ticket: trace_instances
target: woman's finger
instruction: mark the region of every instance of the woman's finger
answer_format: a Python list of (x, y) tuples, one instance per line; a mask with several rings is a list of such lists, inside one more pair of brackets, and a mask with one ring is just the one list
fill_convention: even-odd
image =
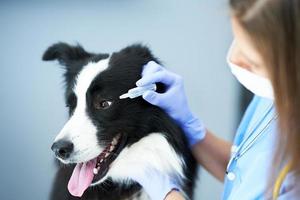
[(163, 67), (158, 64), (154, 61), (150, 61), (145, 65), (143, 67), (142, 76), (146, 76), (145, 75), (154, 73), (159, 71), (163, 69)]
[(146, 75), (136, 82), (136, 85), (139, 86), (144, 86), (150, 84), (158, 83), (159, 82), (164, 84), (168, 86), (175, 82), (176, 78), (172, 73), (165, 71), (167, 70), (161, 70), (163, 71), (159, 71), (152, 74), (148, 74)]

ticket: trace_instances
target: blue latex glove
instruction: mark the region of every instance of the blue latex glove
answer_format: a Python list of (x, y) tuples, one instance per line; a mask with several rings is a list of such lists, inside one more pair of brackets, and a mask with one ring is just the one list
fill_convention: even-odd
[(171, 180), (173, 179), (167, 175), (160, 172), (153, 168), (148, 167), (150, 168), (145, 169), (142, 173), (137, 172), (131, 175), (129, 175), (132, 179), (140, 184), (152, 200), (164, 200), (167, 195), (173, 190), (175, 190), (179, 191), (179, 187), (175, 180)]
[(136, 82), (136, 86), (144, 86), (149, 84), (158, 83), (158, 82), (163, 83), (166, 87), (166, 92), (162, 93), (158, 93), (154, 91), (148, 91), (143, 94), (143, 98), (148, 102), (161, 108), (173, 118), (184, 131), (190, 145), (192, 146), (203, 139), (206, 134), (206, 130), (201, 120), (194, 116), (190, 110), (188, 105), (187, 100), (184, 89), (183, 79), (178, 75), (174, 73), (167, 70), (158, 64), (153, 61), (150, 61), (144, 66), (142, 74), (142, 78)]

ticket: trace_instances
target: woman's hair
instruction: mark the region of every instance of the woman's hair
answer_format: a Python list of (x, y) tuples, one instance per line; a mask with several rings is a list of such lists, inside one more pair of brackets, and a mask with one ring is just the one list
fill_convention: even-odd
[(274, 153), (273, 166), (274, 168), (270, 176), (269, 190), (272, 187), (280, 169), (285, 162), (289, 161), (293, 161), (292, 170), (300, 171), (300, 0), (230, 0), (231, 13), (248, 35), (255, 47), (262, 57), (274, 89), (275, 103), (279, 118), (278, 123), (279, 127), (276, 150)]

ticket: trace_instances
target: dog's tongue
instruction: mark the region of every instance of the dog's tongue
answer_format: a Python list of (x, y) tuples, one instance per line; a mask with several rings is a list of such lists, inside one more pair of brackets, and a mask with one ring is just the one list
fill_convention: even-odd
[(93, 160), (83, 163), (81, 163), (77, 164), (73, 171), (73, 172), (68, 184), (68, 189), (70, 193), (74, 196), (81, 197), (86, 189), (89, 187), (94, 177), (93, 170), (94, 169), (96, 165), (97, 159), (93, 159)]

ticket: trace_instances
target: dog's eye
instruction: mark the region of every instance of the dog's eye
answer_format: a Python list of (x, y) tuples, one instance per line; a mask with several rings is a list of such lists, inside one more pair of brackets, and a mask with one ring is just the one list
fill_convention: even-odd
[(94, 107), (97, 109), (105, 109), (111, 106), (112, 102), (110, 101), (103, 100), (103, 101), (96, 102), (94, 103)]
[(108, 108), (112, 103), (113, 102), (107, 101), (101, 101), (100, 104), (101, 108)]
[(95, 97), (97, 98), (94, 98), (93, 104), (94, 108), (98, 110), (101, 109), (106, 109), (110, 107), (112, 103), (112, 101), (104, 100), (102, 99), (98, 96)]

